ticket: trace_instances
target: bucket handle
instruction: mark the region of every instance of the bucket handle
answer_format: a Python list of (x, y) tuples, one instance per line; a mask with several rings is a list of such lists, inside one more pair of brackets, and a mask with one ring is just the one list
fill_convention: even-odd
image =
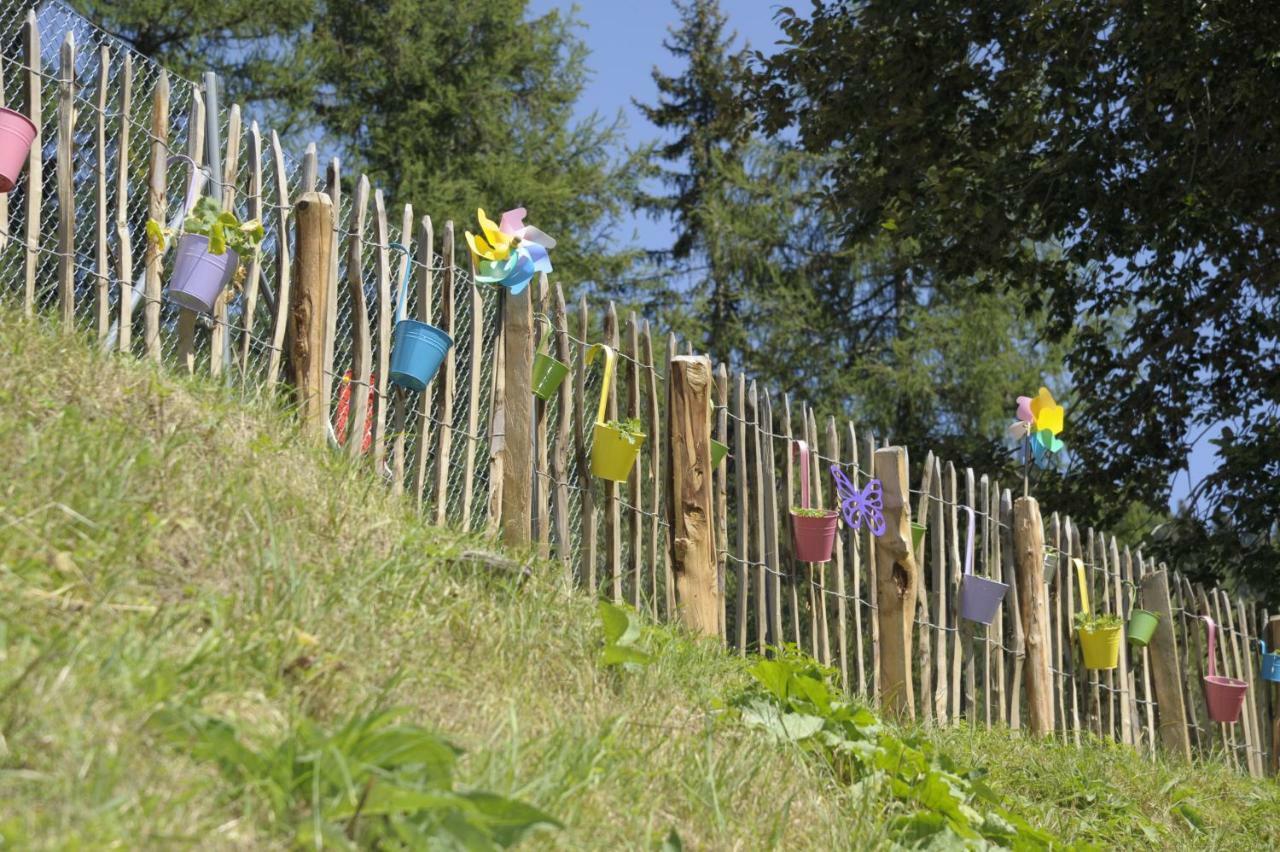
[(593, 362), (597, 352), (603, 351), (605, 356), (605, 365), (597, 416), (596, 423), (604, 426), (607, 400), (615, 366), (616, 354), (613, 348), (607, 345), (597, 343), (590, 347), (587, 352), (584, 361), (587, 366)]
[(1206, 623), (1208, 632), (1208, 677), (1216, 677), (1215, 651), (1216, 625), (1212, 618), (1208, 616), (1201, 616)]
[(809, 467), (810, 452), (807, 442), (803, 440), (792, 440), (792, 455), (799, 458), (800, 478), (801, 508), (806, 509), (811, 508)]
[(964, 574), (968, 576), (973, 574), (973, 564), (975, 545), (975, 510), (970, 506), (965, 505), (960, 507), (968, 513), (966, 553), (964, 567)]
[(555, 332), (554, 326), (550, 318), (544, 313), (536, 313), (534, 319), (540, 324), (545, 326), (546, 331), (541, 337), (536, 353), (551, 357), (549, 350), (549, 343)]
[(395, 322), (398, 323), (404, 320), (407, 307), (407, 293), (413, 265), (410, 250), (404, 245), (395, 241), (386, 243), (388, 248), (402, 254), (405, 259), (405, 269), (396, 299)]
[(1080, 592), (1081, 606), (1081, 612), (1087, 616), (1091, 613), (1085, 569), (1083, 560), (1079, 558), (1072, 558), (1075, 565)]

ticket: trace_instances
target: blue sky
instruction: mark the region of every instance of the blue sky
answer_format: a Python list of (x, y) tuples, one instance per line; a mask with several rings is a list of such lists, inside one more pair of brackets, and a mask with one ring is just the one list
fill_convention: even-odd
[[(530, 0), (530, 14), (536, 16), (555, 8), (567, 10), (576, 5), (579, 18), (586, 28), (580, 34), (591, 50), (591, 77), (577, 111), (584, 116), (596, 111), (609, 118), (621, 112), (626, 121), (626, 141), (631, 146), (653, 140), (658, 133), (632, 105), (632, 97), (649, 104), (656, 99), (656, 89), (650, 74), (655, 65), (668, 74), (678, 70), (678, 64), (661, 45), (669, 27), (676, 22), (677, 15), (668, 0), (583, 0), (577, 4), (563, 0)], [(753, 47), (770, 53), (781, 34), (774, 21), (774, 9), (783, 4), (762, 0), (720, 0), (729, 20), (729, 29), (736, 32), (740, 43), (745, 40)], [(1220, 431), (1217, 427), (1204, 436), (1191, 453), (1190, 476), (1184, 471), (1172, 480), (1171, 507), (1188, 493), (1190, 485), (1214, 469), (1214, 448), (1207, 442)], [(646, 248), (662, 248), (671, 244), (668, 225), (644, 217), (627, 221), (621, 230), (624, 235), (635, 234), (635, 243)]]

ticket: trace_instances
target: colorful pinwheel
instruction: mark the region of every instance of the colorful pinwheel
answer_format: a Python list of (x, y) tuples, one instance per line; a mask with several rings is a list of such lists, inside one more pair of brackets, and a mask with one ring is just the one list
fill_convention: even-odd
[(479, 238), (468, 231), (464, 235), (477, 263), (476, 280), (506, 287), (515, 295), (524, 290), (535, 273), (553, 271), (548, 252), (557, 245), (555, 240), (537, 228), (523, 224), (526, 208), (515, 208), (502, 214), (500, 223), (495, 223), (487, 217), (482, 209), (478, 209), (478, 219), (482, 233)]
[(1065, 414), (1064, 408), (1056, 403), (1047, 387), (1041, 387), (1036, 398), (1022, 396), (1018, 397), (1017, 419), (1010, 426), (1008, 432), (1015, 440), (1028, 440), (1032, 457), (1038, 466), (1045, 468), (1052, 466), (1054, 456), (1065, 448), (1064, 444), (1057, 436), (1063, 431)]

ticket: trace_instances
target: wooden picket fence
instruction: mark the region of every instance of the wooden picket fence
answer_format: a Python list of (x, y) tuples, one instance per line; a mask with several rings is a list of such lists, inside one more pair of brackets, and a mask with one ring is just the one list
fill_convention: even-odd
[[(930, 454), (911, 460), (907, 451), (697, 356), (635, 316), (572, 302), (544, 276), (519, 297), (475, 282), (451, 222), (437, 236), (432, 221), (404, 204), (394, 229), (386, 200), (364, 175), (345, 179), (336, 158), (321, 169), (314, 145), (297, 161), (235, 106), (218, 108), (215, 91), (175, 78), (53, 1), (0, 21), (0, 102), (30, 115), (41, 131), (18, 189), (0, 199), (0, 293), (30, 313), (48, 309), (107, 348), (221, 378), (251, 394), (293, 389), (307, 434), (367, 463), (434, 522), (494, 534), (556, 562), (568, 583), (713, 636), (740, 655), (791, 642), (835, 668), (847, 689), (894, 714), (935, 724), (1001, 725), (1080, 743), (1087, 734), (1181, 757), (1215, 752), (1253, 776), (1278, 773), (1280, 687), (1259, 679), (1259, 638), (1280, 647), (1280, 617), (1219, 589), (1204, 590), (1108, 535), (1051, 513), (998, 481)], [(179, 219), (192, 186), (186, 162), (170, 165), (174, 153), (186, 153), (224, 204), (267, 223), (270, 234), (240, 288), (224, 295), (210, 319), (176, 307), (163, 295), (167, 257), (145, 238), (144, 221)], [(837, 464), (857, 488), (876, 478), (884, 484), (887, 531), (881, 536), (841, 527), (831, 562), (798, 562), (789, 519), (802, 491), (795, 442), (811, 447), (810, 488), (815, 506), (839, 506), (829, 467)], [(408, 393), (388, 383), (394, 293), (408, 275), (410, 315), (446, 329), (456, 343), (425, 393)], [(1075, 565), (1081, 565), (1094, 611), (1126, 616), (1137, 605), (1163, 616), (1150, 647), (1122, 645), (1118, 668), (1102, 672), (1084, 669), (1071, 624), (1082, 598)], [(591, 476), (592, 426), (602, 387), (600, 361), (586, 365), (587, 350), (600, 342), (618, 351), (616, 379), (605, 392), (606, 418), (637, 417), (646, 437), (627, 482), (607, 482)], [(1200, 684), (1207, 666), (1202, 615), (1222, 625), (1216, 670), (1249, 682), (1244, 712), (1236, 725), (1210, 722)], [(1011, 586), (992, 623), (984, 626), (958, 617), (969, 513), (976, 520), (973, 572)], [(568, 377), (545, 402), (531, 394), (531, 365), (538, 346), (568, 365)], [(729, 457), (712, 468), (710, 439), (728, 445)], [(412, 248), (407, 258), (391, 250), (392, 241)], [(1046, 548), (1060, 554), (1046, 574)], [(911, 520), (925, 527), (917, 546)]]

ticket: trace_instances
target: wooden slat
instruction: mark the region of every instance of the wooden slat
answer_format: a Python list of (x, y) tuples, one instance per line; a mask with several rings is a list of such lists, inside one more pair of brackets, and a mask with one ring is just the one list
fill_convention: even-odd
[[(1155, 700), (1151, 680), (1151, 652), (1149, 643), (1147, 647), (1143, 647), (1140, 651), (1142, 676), (1141, 708), (1145, 714), (1145, 739), (1153, 761), (1157, 753), (1157, 733), (1154, 706)], [(1151, 572), (1140, 548), (1136, 554), (1137, 565), (1136, 575), (1131, 579), (1141, 587), (1142, 580)], [(1139, 600), (1145, 609), (1145, 592)]]
[[(984, 474), (978, 480), (978, 503), (974, 510), (978, 513), (978, 522), (975, 534), (977, 538), (975, 560), (976, 564), (975, 571), (986, 578), (994, 579), (994, 573), (991, 567), (990, 545), (991, 537), (989, 526), (990, 484), (988, 476)], [(981, 689), (984, 727), (989, 730), (992, 724), (991, 653), (991, 642), (994, 625), (986, 625), (983, 630), (981, 677)], [(972, 483), (972, 474), (970, 470), (969, 479)]]
[[(960, 634), (963, 640), (964, 709), (968, 719), (976, 725), (981, 720), (981, 711), (977, 703), (976, 684), (976, 670), (977, 624), (967, 621), (962, 621)], [(965, 504), (972, 512), (977, 510), (975, 475), (973, 469), (966, 467), (964, 472), (965, 492)], [(965, 558), (964, 554), (967, 547), (967, 512), (965, 516), (960, 517), (957, 538), (961, 540), (961, 559)], [(977, 546), (975, 541), (975, 560)]]
[(73, 183), (74, 176), (75, 84), (75, 46), (73, 33), (67, 32), (60, 48), (58, 110), (58, 133), (56, 149), (56, 169), (59, 218), (58, 231), (58, 286), (61, 323), (65, 330), (71, 330), (75, 323), (75, 195)]
[[(187, 127), (187, 154), (196, 165), (196, 169), (202, 168), (204, 164), (206, 126), (204, 100), (199, 90), (192, 90), (192, 105)], [(185, 307), (179, 307), (177, 329), (177, 356), (179, 365), (189, 374), (194, 373), (195, 363), (195, 330), (197, 319), (195, 312)], [(192, 174), (190, 178), (203, 183), (203, 175)], [(282, 229), (281, 241), (287, 241), (287, 231)]]
[[(715, 470), (715, 519), (717, 535), (717, 555), (718, 559), (717, 580), (721, 606), (719, 615), (720, 633), (722, 639), (727, 639), (727, 600), (725, 592), (729, 550), (728, 533), (728, 497), (727, 482), (729, 461), (725, 459)], [(729, 381), (726, 364), (720, 363), (715, 373), (717, 414), (715, 425), (715, 438), (727, 446), (729, 441), (728, 418)]]
[[(564, 567), (566, 579), (571, 581), (576, 550), (571, 541), (569, 482), (569, 457), (573, 411), (582, 405), (575, 405), (575, 384), (572, 374), (561, 383), (559, 392), (555, 449), (551, 462), (553, 475), (555, 479), (553, 511), (556, 525), (558, 554)], [(562, 287), (558, 282), (555, 287), (552, 320), (555, 327), (555, 347), (559, 360), (572, 367), (574, 363), (568, 331), (566, 306)], [(579, 360), (576, 372), (580, 377), (584, 370)]]
[[(668, 545), (662, 549), (663, 570), (667, 619), (674, 622), (677, 618), (675, 595), (675, 585), (671, 553), (672, 547)], [(668, 333), (667, 338), (667, 361), (668, 365), (678, 355), (675, 335)], [(658, 479), (665, 483), (669, 483), (671, 478), (669, 452), (664, 454), (664, 472)], [(689, 354), (693, 354), (691, 348)]]
[[(10, 221), (8, 201), (9, 197), (8, 193), (0, 193), (0, 253), (4, 252), (8, 245), (10, 230)], [(8, 108), (6, 93), (5, 68), (7, 63), (0, 62), (0, 108)]]
[[(336, 233), (332, 243), (333, 253), (331, 264), (332, 271), (326, 321), (326, 346), (324, 354), (324, 369), (328, 379), (326, 401), (326, 410), (332, 412), (332, 398), (341, 377), (335, 373), (335, 359), (340, 271), (339, 254), (342, 249), (340, 236), (342, 203), (341, 159), (333, 157), (326, 170), (326, 184), (334, 212)], [(421, 488), (419, 488), (419, 506), (421, 499)]]
[[(616, 603), (622, 603), (622, 537), (619, 500), (619, 484), (611, 480), (605, 480), (604, 519), (606, 568), (611, 581), (612, 600)], [(610, 301), (604, 317), (603, 336), (606, 344), (617, 351), (619, 343), (618, 320), (614, 303)], [(609, 422), (618, 419), (617, 383), (616, 377), (608, 389), (606, 417)]]
[[(1009, 719), (1007, 692), (1005, 688), (1006, 661), (1004, 625), (1010, 602), (1007, 594), (999, 607), (991, 635), (994, 646), (994, 668), (991, 679), (994, 685), (998, 721), (1007, 726)], [(991, 576), (998, 581), (1007, 583), (1007, 573), (1004, 569), (1006, 554), (1011, 551), (1011, 541), (1006, 540), (1005, 532), (1001, 527), (1001, 498), (1004, 491), (997, 479), (991, 486), (989, 501), (987, 505), (990, 534), (992, 538), (991, 565)]]
[[(648, 476), (651, 496), (648, 508), (650, 513), (648, 552), (650, 601), (651, 611), (656, 621), (659, 610), (658, 577), (660, 573), (660, 561), (667, 557), (669, 548), (659, 547), (660, 529), (660, 519), (664, 512), (661, 496), (664, 488), (662, 473), (663, 461), (662, 421), (660, 417), (660, 394), (650, 324), (646, 319), (643, 327), (642, 342), (647, 384), (647, 398), (649, 422), (653, 424), (646, 442), (649, 446), (649, 459)], [(718, 589), (720, 614), (719, 633), (723, 639), (724, 633), (723, 615), (724, 609), (723, 576)], [(718, 561), (723, 564), (723, 542), (717, 541)]]
[[(392, 460), (391, 489), (393, 494), (402, 494), (405, 487), (407, 410), (410, 400), (409, 392), (397, 386), (393, 389), (391, 398), (392, 414), (391, 434), (392, 446)], [(397, 292), (383, 310), (394, 315), (390, 318), (395, 322), (394, 311), (400, 297), (398, 290), (401, 286), (411, 286), (407, 283), (411, 278), (412, 255), (399, 254), (394, 279)], [(413, 243), (414, 216), (412, 206), (407, 204), (403, 206), (399, 242), (408, 249)]]
[(1044, 528), (1037, 501), (1033, 498), (1023, 496), (1014, 503), (1013, 539), (1015, 554), (1015, 569), (1018, 580), (1018, 603), (1025, 631), (1026, 649), (1025, 678), (1026, 698), (1028, 707), (1027, 728), (1036, 736), (1052, 735), (1054, 728), (1054, 720), (1048, 639), (1048, 616), (1043, 577), (1044, 545)]
[[(169, 129), (169, 84), (167, 72), (161, 69), (155, 88), (151, 130), (152, 140), (149, 174), (149, 218), (164, 223), (166, 216), (168, 139)], [(148, 239), (146, 254), (145, 294), (144, 313), (144, 340), (147, 356), (158, 364), (161, 358), (160, 325), (163, 252), (158, 245)]]
[[(1259, 778), (1265, 775), (1262, 757), (1266, 738), (1260, 727), (1255, 699), (1258, 693), (1258, 682), (1255, 675), (1253, 644), (1249, 622), (1243, 601), (1237, 596), (1235, 617), (1239, 625), (1239, 644), (1241, 648), (1241, 664), (1238, 676), (1247, 683), (1248, 687), (1242, 718), (1246, 722), (1249, 736), (1249, 763), (1251, 775)], [(1230, 600), (1227, 605), (1230, 612)]]
[[(433, 431), (431, 417), (433, 396), (437, 393), (438, 384), (433, 377), (432, 383), (415, 397), (406, 399), (406, 408), (416, 404), (417, 418), (416, 427), (417, 435), (413, 490), (415, 502), (419, 512), (423, 511), (424, 502), (427, 498), (428, 463), (431, 453)], [(416, 318), (425, 323), (434, 324), (434, 271), (435, 257), (433, 224), (430, 216), (423, 215), (419, 221), (417, 252), (419, 262), (418, 273), (415, 277), (417, 291)]]
[[(290, 251), (287, 239), (281, 237), (277, 242), (277, 277), (275, 291), (275, 312), (266, 380), (268, 390), (273, 388), (278, 378), (287, 324), (291, 270)], [(289, 197), (288, 176), (277, 132), (272, 131), (272, 152), (277, 188), (276, 202), (278, 206), (277, 233), (282, 236), (289, 232), (288, 219), (291, 208)], [(367, 393), (367, 374), (364, 383), (357, 387), (353, 387), (352, 410), (365, 408), (365, 396), (357, 397), (356, 392)], [(364, 419), (360, 419), (360, 431), (355, 432), (357, 452), (362, 440)], [(362, 175), (360, 182), (364, 185), (367, 199), (368, 179)]]
[[(865, 595), (863, 580), (862, 541), (861, 529), (850, 533), (847, 537), (847, 545), (851, 574), (851, 593), (853, 601), (855, 648), (855, 665), (857, 676), (857, 694), (865, 697), (867, 688), (865, 661), (866, 656), (863, 623), (863, 609), (861, 602)], [(859, 450), (858, 439), (854, 423), (850, 421), (847, 425), (852, 467), (847, 473), (851, 482), (858, 486), (859, 482)]]
[[(244, 307), (241, 320), (242, 330), (240, 359), (242, 374), (248, 375), (249, 359), (254, 341), (254, 333), (261, 272), (261, 252), (255, 252), (249, 261), (246, 275)], [(263, 222), (264, 211), (261, 132), (255, 120), (250, 124), (249, 139), (250, 179), (248, 191), (249, 217)], [(340, 206), (335, 201), (334, 208), (335, 222), (340, 214)], [(336, 294), (331, 293), (331, 304), (336, 305)], [(332, 267), (336, 270), (338, 265), (335, 260)], [(335, 252), (338, 240), (335, 236)]]
[[(590, 316), (586, 296), (581, 296), (579, 304), (579, 350), (577, 362), (579, 367), (576, 373), (576, 396), (580, 403), (574, 406), (574, 437), (575, 459), (581, 497), (581, 534), (582, 576), (586, 583), (589, 593), (594, 597), (597, 592), (597, 523), (595, 513), (596, 503), (587, 448), (587, 431), (595, 421), (586, 421), (590, 410), (594, 410), (593, 401), (587, 399), (585, 383), (587, 368), (585, 357), (589, 347), (587, 342), (590, 338)], [(596, 358), (597, 369), (604, 370), (604, 365)], [(667, 609), (670, 616), (674, 610), (673, 606)]]
[[(103, 341), (108, 335), (111, 321), (110, 312), (110, 297), (111, 261), (107, 239), (110, 214), (108, 206), (107, 139), (106, 135), (107, 109), (109, 89), (110, 52), (104, 44), (99, 47), (98, 77), (95, 119), (95, 183), (96, 195), (95, 216), (96, 302), (96, 323), (98, 340)], [(0, 219), (0, 227), (7, 231), (7, 223)], [(0, 78), (0, 89), (4, 84)]]
[[(831, 650), (828, 600), (826, 576), (829, 563), (820, 563), (814, 566), (814, 572), (817, 577), (817, 585), (814, 591), (817, 606), (820, 658), (824, 665), (832, 665), (833, 658)], [(824, 480), (822, 462), (817, 455), (820, 444), (816, 416), (812, 408), (807, 408), (808, 436), (813, 458), (811, 466), (813, 505), (817, 507), (830, 508), (824, 499), (822, 484)]]
[(677, 602), (681, 622), (694, 633), (705, 636), (718, 635), (719, 629), (714, 532), (708, 522), (713, 512), (710, 470), (710, 412), (712, 401), (712, 374), (710, 361), (705, 357), (684, 356), (671, 359), (668, 366), (670, 465), (671, 476), (668, 515), (672, 541), (681, 543), (678, 548), (673, 547), (673, 567), (677, 580)]
[[(786, 490), (785, 491), (786, 526), (783, 535), (783, 563), (787, 568), (793, 640), (797, 647), (804, 647), (800, 599), (798, 592), (799, 567), (795, 559), (793, 527), (791, 511), (798, 506), (798, 486), (792, 446), (794, 435), (790, 396), (783, 394), (783, 432), (786, 444), (783, 454)], [(735, 451), (741, 445), (736, 443)]]
[[(875, 537), (869, 533), (860, 536), (865, 546), (864, 561), (867, 571), (867, 586), (871, 640), (870, 698), (877, 703), (882, 699), (881, 668), (881, 637), (880, 620), (878, 615), (879, 585), (876, 581)], [(874, 467), (876, 444), (875, 435), (868, 431), (863, 437), (864, 445), (864, 459), (867, 466), (865, 480), (875, 478)], [(866, 483), (853, 480), (858, 487), (865, 487)]]
[(483, 318), (484, 304), (479, 285), (475, 281), (475, 273), (473, 267), (469, 292), (471, 301), (470, 324), (470, 386), (468, 397), (467, 437), (464, 441), (464, 460), (462, 508), (463, 529), (473, 529), (474, 520), (472, 511), (477, 447), (474, 437), (479, 434), (484, 341), (483, 336)]
[(913, 624), (919, 578), (911, 545), (909, 488), (907, 475), (908, 461), (904, 447), (886, 447), (875, 452), (873, 471), (882, 484), (884, 512), (886, 527), (884, 535), (876, 537), (875, 583), (880, 589), (877, 617), (881, 624), (882, 638), (880, 681), (881, 703), (883, 711), (901, 721), (913, 720), (915, 715), (913, 682), (911, 676), (913, 657)]
[(117, 258), (118, 296), (117, 347), (121, 353), (130, 353), (132, 345), (132, 311), (134, 298), (133, 283), (133, 253), (129, 219), (130, 130), (131, 132), (133, 68), (132, 54), (124, 50), (122, 68), (119, 76), (120, 92), (119, 106), (120, 112), (117, 134), (116, 186), (115, 209), (115, 234)]
[(939, 725), (947, 725), (950, 708), (950, 670), (947, 639), (950, 625), (954, 624), (949, 599), (949, 584), (946, 553), (947, 530), (941, 461), (935, 457), (933, 461), (933, 471), (931, 479), (931, 514), (928, 537), (931, 544), (932, 580), (930, 585), (931, 589), (933, 620), (938, 627), (936, 633), (934, 714)]
[(918, 572), (916, 610), (917, 636), (915, 645), (918, 657), (919, 689), (918, 693), (922, 716), (927, 725), (935, 720), (932, 658), (933, 638), (929, 624), (931, 622), (928, 591), (929, 566), (927, 558), (927, 533), (931, 488), (934, 466), (934, 454), (929, 450), (921, 471), (921, 482), (913, 522), (926, 527), (926, 534), (914, 551)]
[(738, 372), (735, 385), (736, 437), (732, 450), (738, 459), (735, 465), (735, 510), (738, 516), (736, 547), (737, 552), (735, 625), (737, 638), (736, 645), (739, 656), (746, 656), (748, 621), (747, 612), (749, 548), (749, 488), (747, 480), (747, 389), (745, 376)]
[[(500, 315), (498, 324), (496, 342), (492, 357), (488, 392), (490, 400), (488, 434), (488, 474), (486, 480), (489, 486), (485, 510), (483, 514), (483, 528), (487, 536), (498, 537), (503, 496), (505, 488), (505, 475), (507, 448), (505, 417), (507, 413), (506, 368), (506, 342), (508, 330)], [(501, 290), (497, 296), (499, 303), (499, 314), (503, 314), (507, 293)], [(471, 265), (473, 281), (476, 273), (474, 259)], [(468, 487), (466, 497), (469, 503), (471, 489)]]
[(963, 692), (961, 683), (962, 665), (967, 635), (967, 622), (959, 618), (960, 579), (962, 570), (959, 535), (958, 481), (954, 463), (947, 462), (944, 497), (948, 510), (946, 514), (949, 571), (948, 582), (956, 630), (949, 675), (949, 687), (951, 702), (950, 715), (952, 720), (957, 723), (961, 720)]
[[(41, 219), (43, 196), (43, 129), (42, 68), (40, 31), (35, 12), (31, 10), (27, 15), (24, 27), (24, 46), (26, 58), (26, 86), (27, 116), (36, 127), (36, 133), (28, 153), (25, 190), (25, 212), (26, 228), (23, 312), (28, 317), (34, 314), (36, 284), (39, 272)], [(158, 124), (162, 125), (155, 144), (162, 147), (167, 137), (168, 82), (166, 73), (162, 70), (156, 88), (157, 107), (153, 119), (153, 132)], [(163, 95), (163, 112), (160, 107)], [(153, 181), (155, 175), (153, 158)]]
[[(771, 395), (767, 389), (763, 391), (761, 438), (764, 446), (763, 461), (765, 480), (761, 483), (765, 501), (765, 554), (764, 559), (770, 571), (768, 580), (771, 642), (779, 646), (785, 643), (781, 575), (783, 565), (779, 541), (780, 532), (779, 523), (779, 510), (777, 497), (776, 450), (773, 437), (774, 424)], [(726, 525), (722, 517), (721, 522), (722, 529)], [(727, 376), (724, 389), (727, 395)], [(728, 465), (726, 460), (721, 466)]]
[[(845, 690), (849, 690), (848, 639), (844, 550), (842, 543), (844, 532), (838, 532), (837, 544), (834, 549), (832, 566), (834, 579), (836, 603), (836, 657), (841, 678), (840, 683)], [(842, 457), (840, 440), (834, 416), (828, 416), (826, 425), (825, 446), (826, 454), (838, 464)], [(832, 493), (832, 506), (838, 511), (840, 507), (840, 502), (833, 486)], [(844, 523), (842, 518), (838, 523), (842, 528)]]
[[(240, 105), (234, 104), (229, 111), (226, 150), (223, 160), (223, 195), (221, 200), (224, 210), (234, 210), (236, 204), (237, 182), (242, 134), (242, 119)], [(230, 338), (230, 328), (228, 324), (228, 304), (235, 296), (235, 285), (223, 289), (215, 303), (212, 329), (210, 336), (210, 375), (216, 377), (221, 375), (227, 347), (232, 345)], [(322, 394), (320, 403), (327, 419), (327, 394)], [(240, 263), (248, 263), (249, 258), (242, 258)], [(328, 244), (333, 245), (335, 240), (330, 239)], [(321, 361), (322, 379), (324, 365)], [(335, 209), (331, 216), (338, 216)]]
[[(372, 451), (374, 468), (378, 475), (383, 475), (386, 453), (386, 437), (391, 333), (393, 307), (390, 281), (391, 275), (388, 219), (383, 191), (379, 188), (374, 193), (375, 227), (375, 237), (377, 256), (377, 307), (376, 388)], [(314, 184), (314, 150), (311, 150), (312, 172), (312, 184)]]
[[(434, 500), (436, 525), (445, 525), (448, 520), (448, 485), (452, 467), (453, 412), (456, 378), (457, 348), (453, 345), (446, 355), (439, 374), (439, 380), (434, 382), (439, 424), (436, 457), (436, 476)], [(456, 304), (456, 275), (453, 221), (445, 220), (441, 254), (442, 261), (441, 310), (439, 327), (451, 338), (455, 340)]]
[[(1062, 579), (1064, 570), (1063, 559), (1058, 556), (1054, 576), (1049, 584), (1051, 655), (1052, 666), (1060, 673), (1053, 676), (1055, 688), (1057, 728), (1064, 733), (1064, 739), (1069, 730), (1070, 718), (1066, 710), (1063, 672), (1067, 671), (1065, 662), (1070, 642), (1070, 631), (1064, 620), (1062, 605)], [(1066, 537), (1068, 533), (1065, 517), (1061, 517), (1055, 512), (1051, 517), (1051, 545), (1059, 555), (1066, 549)]]
[(318, 173), (318, 160), (316, 143), (312, 142), (306, 145), (303, 156), (301, 182), (301, 192), (306, 193), (314, 191), (317, 185)]
[[(366, 226), (370, 187), (367, 175), (362, 175), (358, 181), (351, 214), (350, 233), (348, 240), (347, 282), (352, 314), (352, 370), (345, 441), (348, 456), (354, 460), (360, 457), (368, 415), (367, 404), (372, 366), (372, 356), (369, 327), (369, 315), (364, 283), (364, 267), (363, 236)], [(279, 298), (283, 300), (283, 291)]]
[(765, 512), (763, 488), (763, 457), (762, 438), (759, 427), (760, 416), (758, 383), (753, 379), (749, 385), (748, 398), (749, 415), (752, 425), (750, 431), (750, 456), (743, 461), (750, 467), (749, 475), (754, 485), (749, 511), (753, 513), (753, 533), (752, 552), (754, 556), (754, 590), (756, 601), (756, 645), (758, 653), (764, 655), (769, 641), (768, 634), (771, 615), (768, 609), (768, 580), (765, 551)]
[[(548, 429), (549, 403), (537, 397), (533, 399), (534, 426), (535, 472), (533, 483), (535, 500), (533, 512), (536, 540), (540, 558), (547, 559), (550, 555), (550, 530), (551, 520), (550, 493), (552, 486), (550, 478), (550, 454)], [(551, 314), (549, 284), (546, 273), (539, 273), (535, 297), (536, 303), (534, 310), (543, 317)], [(550, 343), (555, 334), (544, 323), (536, 322), (533, 329), (536, 334), (535, 346), (541, 347), (546, 343), (549, 352), (554, 353), (554, 347)]]
[[(629, 570), (631, 577), (631, 604), (637, 610), (641, 609), (643, 578), (643, 531), (639, 510), (643, 507), (641, 486), (645, 452), (646, 448), (642, 446), (641, 454), (626, 485), (629, 505), (626, 527), (630, 565), (621, 566), (624, 571)], [(640, 388), (642, 376), (638, 361), (639, 351), (638, 325), (635, 314), (631, 312), (627, 317), (622, 337), (623, 365), (626, 378), (626, 417), (642, 419), (640, 404)], [(651, 422), (645, 431), (649, 435), (655, 434), (660, 426), (655, 422)]]

